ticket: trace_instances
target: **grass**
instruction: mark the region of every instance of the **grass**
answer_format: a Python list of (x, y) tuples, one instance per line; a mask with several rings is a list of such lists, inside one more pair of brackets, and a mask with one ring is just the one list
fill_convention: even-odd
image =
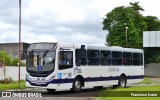
[[(16, 66), (8, 65), (10, 66), (5, 66), (8, 67), (19, 67), (18, 65)], [(24, 65), (19, 66), (22, 67), (26, 67), (26, 65), (22, 66)]]
[(150, 78), (146, 77), (145, 77), (143, 81), (139, 83), (142, 84), (148, 84), (157, 83), (152, 81), (151, 82)]
[[(130, 97), (131, 95), (131, 93), (142, 93), (140, 94), (146, 93), (144, 94), (149, 93), (158, 93), (159, 96), (160, 94), (160, 85), (155, 85), (157, 86), (142, 86), (130, 87), (124, 88), (110, 89), (102, 91), (99, 97), (95, 99), (98, 100), (159, 100), (160, 97)], [(119, 97), (121, 96), (123, 96), (125, 97)], [(124, 96), (128, 96), (129, 97), (126, 97)], [(108, 97), (106, 96), (111, 96), (109, 97)], [(110, 97), (112, 96), (114, 97)], [(159, 92), (156, 92), (157, 91)]]
[(25, 89), (26, 88), (25, 81), (26, 80), (20, 80), (20, 86), (19, 88), (18, 81), (13, 81), (12, 83), (6, 84), (6, 86), (5, 88), (5, 84), (0, 84), (0, 91), (7, 90), (12, 90), (21, 89)]
[[(136, 86), (124, 88), (115, 88), (117, 89), (107, 88), (109, 89), (104, 90), (100, 93), (99, 97), (96, 98), (96, 100), (160, 100), (160, 84), (155, 84), (157, 85), (141, 86)], [(159, 97), (131, 97), (131, 93), (136, 93), (140, 94), (138, 93), (144, 94), (153, 93), (157, 93)], [(147, 77), (146, 78), (145, 76), (144, 81), (143, 81), (139, 84), (148, 84), (157, 83), (155, 82), (154, 82)]]

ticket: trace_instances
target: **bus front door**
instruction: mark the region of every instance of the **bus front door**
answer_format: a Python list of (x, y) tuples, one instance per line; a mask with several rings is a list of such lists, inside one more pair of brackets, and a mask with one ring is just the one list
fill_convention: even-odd
[(59, 58), (58, 62), (59, 60), (58, 65), (59, 69), (58, 70), (58, 79), (60, 80), (58, 85), (58, 89), (67, 89), (72, 88), (73, 78), (73, 51), (60, 51), (59, 54)]

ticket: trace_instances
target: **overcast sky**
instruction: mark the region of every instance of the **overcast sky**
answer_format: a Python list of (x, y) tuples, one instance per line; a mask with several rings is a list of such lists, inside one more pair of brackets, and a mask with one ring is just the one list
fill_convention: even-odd
[[(58, 42), (79, 43), (93, 44), (100, 45), (104, 45), (107, 32), (107, 31), (102, 30), (103, 25), (102, 24), (103, 18), (105, 18), (105, 15), (116, 7), (121, 6), (128, 6), (130, 2), (134, 2), (139, 1), (137, 0), (22, 0), (22, 42), (26, 42), (30, 43), (37, 42), (55, 42), (60, 41)], [(18, 7), (19, 7), (18, 0), (1, 0), (0, 5), (0, 39), (0, 43), (13, 42), (18, 42), (18, 39), (19, 35), (18, 30), (19, 26), (18, 25), (19, 11)], [(139, 0), (140, 3), (140, 5), (146, 10), (141, 14), (146, 15), (150, 15), (157, 16), (160, 20), (160, 13), (159, 9), (160, 1), (158, 0)]]

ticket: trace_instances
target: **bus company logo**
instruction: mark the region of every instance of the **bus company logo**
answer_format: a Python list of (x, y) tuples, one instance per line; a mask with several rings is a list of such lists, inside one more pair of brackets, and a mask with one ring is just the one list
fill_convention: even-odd
[(77, 67), (76, 66), (77, 73), (82, 73), (81, 69), (80, 69)]
[(42, 97), (41, 93), (29, 92), (24, 93), (18, 92), (2, 92), (2, 98), (16, 97)]
[(11, 97), (11, 92), (2, 92), (2, 97)]

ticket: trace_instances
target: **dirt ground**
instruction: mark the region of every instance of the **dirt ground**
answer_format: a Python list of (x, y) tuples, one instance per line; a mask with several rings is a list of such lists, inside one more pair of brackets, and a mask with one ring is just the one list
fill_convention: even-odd
[(151, 80), (152, 81), (160, 83), (160, 78), (150, 78)]

